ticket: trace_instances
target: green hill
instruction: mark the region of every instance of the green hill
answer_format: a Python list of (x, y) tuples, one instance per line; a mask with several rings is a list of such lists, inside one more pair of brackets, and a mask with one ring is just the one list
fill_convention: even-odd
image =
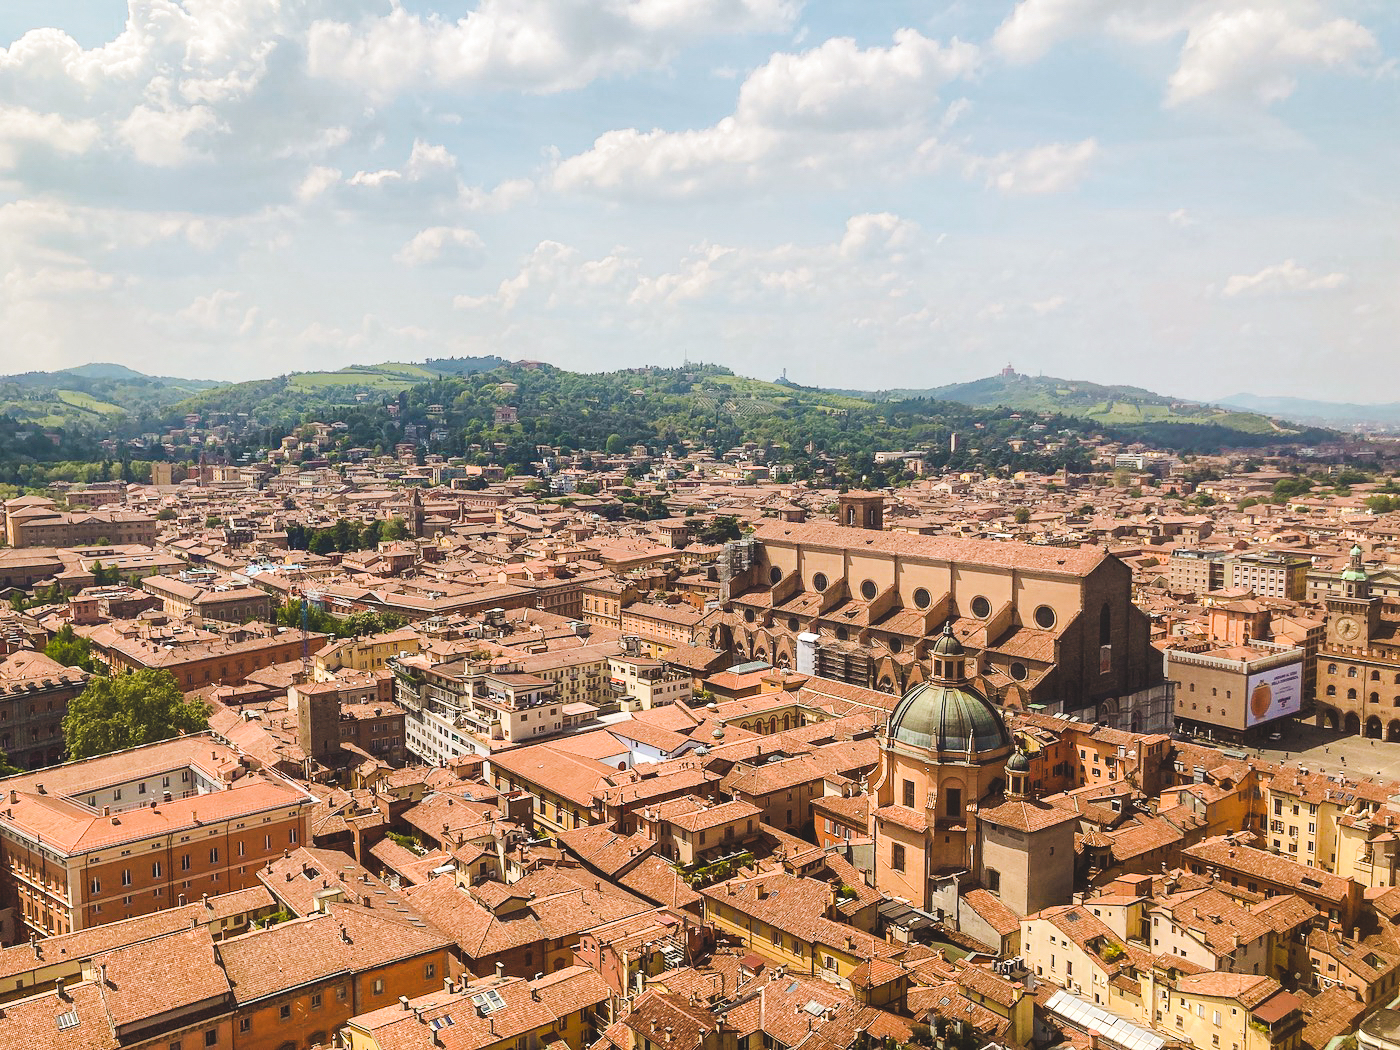
[(108, 429), (117, 422), (163, 412), (171, 406), (198, 393), (221, 385), (215, 381), (149, 376), (120, 365), (103, 363), (50, 372), (32, 372), (0, 377), (0, 416), (6, 416), (19, 423), (55, 428)]
[[(902, 463), (874, 464), (875, 451), (929, 447), (933, 467), (983, 465), (1038, 470), (1087, 467), (1087, 454), (1077, 441), (1059, 435), (1090, 432), (1093, 425), (1072, 420), (1056, 420), (1054, 450), (1040, 450), (1036, 435), (1047, 430), (1039, 418), (1013, 419), (1014, 412), (926, 400), (887, 402), (742, 377), (714, 365), (634, 369), (592, 374), (576, 373), (535, 362), (519, 362), (487, 370), (445, 375), (395, 391), (389, 383), (367, 394), (367, 380), (385, 383), (402, 365), (289, 377), (209, 391), (174, 409), (212, 414), (247, 413), (255, 425), (247, 446), (230, 452), (254, 451), (253, 441), (271, 443), (299, 423), (311, 419), (343, 424), (331, 458), (351, 449), (391, 450), (412, 426), (424, 452), (499, 463), (514, 472), (533, 473), (541, 444), (579, 451), (619, 453), (642, 445), (654, 455), (701, 445), (723, 452), (748, 442), (763, 451), (762, 460), (797, 478), (823, 476), (854, 485), (889, 483), (904, 470)], [(948, 432), (977, 430), (980, 440), (949, 450)], [(516, 422), (503, 421), (505, 407), (515, 409)], [(444, 362), (427, 362), (429, 371), (446, 371)]]
[(422, 363), (391, 362), (373, 365), (353, 365), (334, 371), (294, 373), (273, 378), (225, 385), (193, 397), (176, 406), (181, 413), (246, 414), (266, 425), (277, 425), (312, 415), (335, 413), (335, 409), (372, 401), (376, 403), (419, 385), (450, 377), (469, 375), (506, 366), (506, 360), (495, 356), (430, 359)]
[(1290, 440), (1302, 432), (1301, 427), (1246, 410), (1204, 404), (1168, 397), (1139, 387), (1095, 384), (1087, 381), (1015, 374), (993, 376), (969, 382), (922, 390), (885, 390), (868, 395), (882, 400), (926, 397), (979, 407), (1001, 406), (1023, 412), (1056, 413), (1088, 420), (1113, 428), (1135, 428), (1165, 425), (1209, 426), (1266, 439)]

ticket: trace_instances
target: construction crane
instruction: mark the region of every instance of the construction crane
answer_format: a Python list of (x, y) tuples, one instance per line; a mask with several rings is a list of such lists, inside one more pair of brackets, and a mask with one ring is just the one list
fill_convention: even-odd
[(311, 589), (296, 588), (293, 593), (300, 595), (300, 612), (302, 639), (302, 673), (303, 681), (308, 681), (310, 677), (311, 665), (309, 647), (309, 628), (308, 624), (310, 604), (314, 601), (320, 604), (323, 598), (323, 592)]

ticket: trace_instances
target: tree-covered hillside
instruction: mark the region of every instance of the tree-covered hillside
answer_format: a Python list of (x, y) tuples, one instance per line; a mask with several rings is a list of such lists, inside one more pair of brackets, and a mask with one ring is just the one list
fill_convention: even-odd
[[(427, 437), (425, 451), (503, 463), (516, 472), (529, 472), (543, 444), (571, 451), (622, 452), (641, 445), (651, 455), (685, 451), (686, 443), (722, 451), (748, 442), (766, 450), (768, 462), (792, 465), (800, 478), (834, 463), (845, 481), (876, 484), (901, 472), (902, 465), (876, 466), (874, 452), (929, 449), (934, 467), (984, 465), (1053, 470), (1067, 463), (1081, 470), (1088, 462), (1076, 436), (1093, 429), (1082, 422), (1059, 418), (1015, 419), (1009, 410), (986, 410), (922, 399), (883, 403), (739, 377), (718, 366), (631, 370), (596, 374), (573, 373), (550, 366), (516, 364), (470, 375), (444, 377), (351, 405), (325, 391), (290, 397), (282, 386), (258, 405), (259, 392), (236, 387), (210, 393), (181, 407), (216, 413), (254, 408), (266, 442), (304, 422), (344, 422), (341, 449), (391, 450), (412, 427), (415, 438)], [(1063, 448), (1047, 455), (1028, 450), (1034, 440), (1058, 439), (1062, 430), (1070, 435)], [(958, 454), (949, 452), (949, 434), (963, 433)], [(1026, 440), (1028, 451), (1015, 451), (1008, 441)], [(514, 409), (517, 422), (506, 422), (510, 415), (497, 409)]]
[(221, 385), (213, 381), (149, 376), (119, 365), (93, 364), (54, 372), (33, 372), (0, 377), (0, 413), (18, 423), (46, 427), (104, 429), (162, 411), (198, 392)]
[[(1158, 394), (1142, 388), (1010, 373), (932, 389), (880, 391), (870, 395), (878, 400), (924, 397), (952, 401), (976, 407), (1002, 406), (1022, 411), (1051, 412), (1091, 420), (1107, 428), (1153, 428), (1142, 433), (1166, 437), (1176, 432), (1173, 428), (1193, 426), (1212, 428), (1213, 438), (1205, 438), (1204, 445), (1228, 443), (1230, 432), (1246, 435), (1238, 444), (1274, 443), (1294, 439), (1303, 428), (1251, 411), (1205, 404)], [(1203, 435), (1182, 434), (1192, 445)]]

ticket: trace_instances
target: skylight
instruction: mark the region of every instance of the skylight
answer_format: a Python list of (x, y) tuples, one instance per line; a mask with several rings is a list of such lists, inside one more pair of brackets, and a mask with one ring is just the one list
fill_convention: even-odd
[(491, 989), (474, 994), (470, 997), (472, 1002), (476, 1006), (483, 1016), (491, 1014), (505, 1008), (506, 1003), (495, 989)]

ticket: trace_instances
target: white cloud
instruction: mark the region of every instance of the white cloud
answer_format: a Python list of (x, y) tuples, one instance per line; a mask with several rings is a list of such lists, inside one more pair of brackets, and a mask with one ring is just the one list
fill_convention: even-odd
[(455, 88), (479, 85), (549, 92), (581, 87), (603, 76), (662, 65), (676, 48), (699, 37), (781, 30), (790, 25), (800, 4), (786, 0), (553, 0), (544, 4), (513, 0), (482, 0), (475, 9), (454, 23), (436, 15), (420, 16), (395, 4), (387, 14), (354, 23), (326, 20), (315, 22), (309, 29), (309, 66), (314, 75), (347, 82), (386, 95), (429, 86)]
[(1057, 44), (1076, 36), (1102, 32), (1112, 35), (1154, 39), (1170, 31), (1162, 27), (1172, 23), (1172, 14), (1181, 12), (1182, 4), (1176, 0), (1020, 0), (1007, 18), (999, 25), (992, 38), (993, 47), (1009, 60), (1016, 62), (1029, 62), (1039, 59)]
[[(105, 43), (86, 49), (58, 28), (34, 29), (0, 50), (0, 98), (20, 99), (35, 112), (58, 114), (85, 149), (103, 151), (104, 179), (94, 185), (114, 198), (117, 185), (130, 205), (167, 206), (173, 182), (147, 176), (146, 168), (172, 169), (216, 156), (220, 167), (204, 182), (178, 187), (192, 199), (218, 195), (220, 182), (234, 183), (238, 190), (224, 198), (245, 196), (252, 188), (284, 187), (292, 169), (344, 145), (352, 133), (350, 120), (367, 121), (362, 105), (347, 93), (330, 92), (311, 79), (305, 68), (304, 43), (308, 24), (324, 6), (345, 7), (334, 0), (302, 0), (292, 5), (263, 0), (127, 0), (127, 21), (121, 32)], [(35, 161), (20, 177), (41, 186), (49, 170)]]
[(584, 301), (610, 289), (617, 290), (625, 285), (636, 268), (636, 261), (617, 251), (599, 259), (586, 259), (577, 248), (547, 239), (536, 246), (515, 276), (502, 280), (495, 293), (477, 297), (458, 295), (453, 304), (460, 309), (475, 309), (493, 305), (508, 313), (526, 301), (545, 309), (554, 309), (562, 305)]
[(243, 305), (243, 295), (239, 292), (227, 289), (218, 289), (209, 294), (199, 297), (167, 319), (149, 319), (156, 323), (164, 322), (174, 335), (184, 338), (216, 338), (228, 336), (246, 337), (255, 331), (259, 317), (258, 307)]
[(213, 131), (228, 130), (212, 109), (202, 105), (172, 109), (156, 109), (140, 104), (117, 127), (117, 137), (129, 147), (137, 160), (144, 164), (157, 167), (173, 167), (183, 165), (197, 159), (208, 159), (208, 153), (196, 147), (191, 140), (197, 140)]
[(526, 304), (544, 312), (565, 311), (572, 307), (608, 310), (632, 309), (628, 316), (660, 322), (668, 308), (701, 303), (749, 304), (793, 300), (830, 305), (834, 288), (862, 302), (861, 311), (868, 312), (872, 303), (895, 303), (905, 295), (911, 270), (917, 270), (923, 236), (916, 225), (890, 212), (851, 216), (837, 241), (809, 246), (787, 243), (761, 248), (703, 242), (672, 264), (648, 273), (634, 254), (620, 248), (591, 259), (577, 248), (554, 241), (541, 242), (514, 275), (502, 281), (493, 294), (457, 297), (456, 306), (466, 309), (496, 308), (507, 314)]
[(900, 29), (891, 46), (862, 49), (851, 38), (833, 38), (801, 54), (776, 53), (742, 83), (735, 112), (707, 128), (674, 132), (619, 129), (598, 137), (589, 151), (562, 160), (553, 174), (556, 188), (685, 196), (730, 186), (764, 182), (780, 174), (847, 173), (857, 169), (865, 174), (889, 162), (907, 167), (928, 134), (928, 118), (942, 84), (976, 70), (979, 49), (956, 39), (945, 45), (910, 29)]
[(491, 190), (467, 186), (462, 186), (461, 197), (463, 206), (474, 211), (505, 211), (532, 198), (537, 190), (534, 180), (528, 178), (506, 179)]
[(1175, 70), (1169, 75), (1165, 103), (1171, 106), (1212, 98), (1266, 105), (1285, 99), (1295, 91), (1298, 74), (1309, 69), (1354, 72), (1373, 66), (1379, 49), (1372, 31), (1350, 18), (1334, 17), (1322, 0), (1021, 0), (993, 35), (993, 47), (1011, 62), (1029, 62), (1038, 59), (1056, 45), (1073, 37), (1101, 35), (1134, 45), (1160, 45), (1182, 40)]
[(1299, 265), (1291, 258), (1281, 263), (1267, 266), (1254, 274), (1230, 276), (1224, 285), (1223, 295), (1227, 297), (1286, 294), (1292, 292), (1312, 292), (1338, 289), (1349, 283), (1348, 275), (1338, 272), (1318, 275)]
[(1052, 143), (1017, 152), (1006, 152), (993, 157), (972, 159), (968, 165), (970, 172), (982, 172), (990, 185), (1007, 194), (1025, 195), (1061, 192), (1076, 185), (1084, 178), (1091, 163), (1098, 154), (1098, 143), (1092, 138), (1076, 143)]
[(1032, 302), (1030, 306), (1031, 311), (1038, 316), (1046, 316), (1059, 311), (1069, 302), (1064, 295), (1055, 295), (1043, 300)]
[(104, 292), (114, 287), (118, 282), (116, 276), (85, 266), (68, 267), (44, 267), (36, 270), (12, 269), (3, 278), (3, 288), (7, 295), (16, 298), (48, 298), (94, 292)]
[(309, 171), (299, 184), (297, 195), (300, 200), (305, 201), (313, 199), (321, 195), (334, 186), (340, 181), (342, 174), (340, 170), (329, 166), (316, 166)]
[(854, 215), (847, 220), (845, 232), (839, 244), (839, 254), (845, 258), (871, 258), (878, 254), (907, 249), (919, 234), (917, 225), (901, 218), (897, 214), (887, 213)]
[(415, 267), (443, 263), (455, 265), (476, 265), (481, 261), (484, 251), (484, 245), (479, 235), (472, 230), (459, 227), (437, 226), (422, 230), (406, 243), (393, 258), (402, 264)]
[[(669, 305), (700, 299), (717, 286), (740, 259), (733, 248), (717, 245), (703, 245), (691, 259), (685, 261), (676, 271), (664, 273), (657, 276), (641, 276), (628, 299), (631, 304), (659, 303)], [(770, 274), (758, 274), (759, 284), (766, 287), (791, 287)]]
[(1376, 52), (1376, 42), (1370, 31), (1351, 19), (1303, 20), (1283, 7), (1251, 7), (1240, 10), (1215, 12), (1190, 29), (1178, 68), (1170, 77), (1167, 103), (1175, 105), (1213, 96), (1252, 100), (1265, 105), (1290, 97), (1296, 86), (1298, 72), (1306, 69), (1355, 70)]
[(361, 171), (357, 172), (347, 180), (347, 185), (359, 187), (378, 187), (401, 180), (404, 176), (401, 171), (390, 169), (382, 169), (374, 171)]
[(60, 153), (72, 155), (87, 152), (100, 137), (100, 128), (94, 121), (81, 119), (71, 120), (57, 113), (43, 113), (21, 106), (0, 105), (0, 168), (12, 167), (19, 147), (28, 144), (40, 144)]

